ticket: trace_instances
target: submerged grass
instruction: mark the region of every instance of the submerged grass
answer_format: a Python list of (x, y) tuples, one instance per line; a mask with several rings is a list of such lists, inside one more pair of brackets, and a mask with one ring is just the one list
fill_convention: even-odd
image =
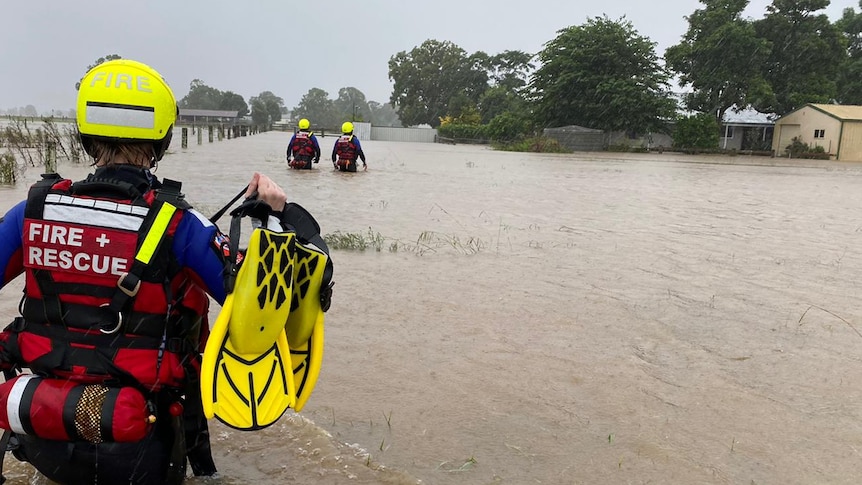
[(429, 253), (435, 253), (442, 250), (451, 249), (463, 254), (475, 254), (487, 248), (487, 243), (476, 236), (462, 239), (458, 236), (441, 233), (434, 231), (425, 231), (420, 234), (415, 242), (408, 242), (397, 239), (391, 239), (385, 238), (378, 232), (369, 227), (366, 232), (349, 232), (337, 231), (322, 236), (330, 249), (341, 250), (361, 251), (372, 250), (379, 252), (385, 249), (391, 252), (405, 251), (421, 255)]

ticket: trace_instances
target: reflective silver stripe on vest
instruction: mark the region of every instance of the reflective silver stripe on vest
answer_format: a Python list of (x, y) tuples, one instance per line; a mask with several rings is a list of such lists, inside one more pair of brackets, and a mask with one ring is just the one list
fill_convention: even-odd
[[(21, 401), (25, 391), (26, 387), (30, 380), (38, 377), (34, 375), (23, 375), (19, 376), (9, 393), (6, 409), (8, 422), (12, 431), (21, 434), (27, 434), (22, 424), (20, 412), (22, 412), (21, 405)], [(30, 413), (25, 408), (24, 413)]]
[(109, 106), (96, 106), (88, 105), (86, 108), (86, 122), (90, 124), (97, 124), (124, 127), (151, 129), (155, 128), (155, 112), (152, 110), (143, 110), (137, 107)]
[(75, 222), (95, 226), (134, 231), (138, 231), (150, 208), (101, 200), (82, 198), (57, 194), (49, 194), (46, 198), (43, 216), (44, 220), (67, 222)]

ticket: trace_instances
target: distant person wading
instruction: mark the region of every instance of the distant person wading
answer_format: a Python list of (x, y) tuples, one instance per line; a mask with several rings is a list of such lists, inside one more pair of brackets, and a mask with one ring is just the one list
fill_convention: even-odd
[(342, 172), (357, 172), (357, 159), (361, 160), (363, 165), (363, 169), (367, 170), (366, 159), (359, 140), (353, 133), (354, 127), (351, 122), (345, 122), (342, 126), (342, 134), (334, 144), (331, 159), (335, 168)]
[(320, 158), (321, 153), (318, 141), (315, 135), (309, 131), (310, 123), (308, 119), (301, 119), (298, 124), (299, 131), (292, 136), (289, 142), (286, 155), (288, 164), (292, 169), (312, 169), (312, 163), (318, 163)]

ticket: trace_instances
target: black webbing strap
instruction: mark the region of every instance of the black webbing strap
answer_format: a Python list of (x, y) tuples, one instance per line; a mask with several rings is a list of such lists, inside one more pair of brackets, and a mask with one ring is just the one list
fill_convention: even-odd
[[(3, 474), (3, 464), (5, 456), (12, 434), (11, 430), (5, 430), (0, 438), (0, 485), (1, 485), (7, 480)], [(16, 374), (14, 370), (3, 370), (3, 376), (7, 382), (14, 378)]]
[(170, 223), (176, 211), (177, 207), (166, 201), (157, 200), (150, 209), (143, 223), (149, 230), (140, 238), (135, 258), (128, 272), (121, 274), (117, 282), (118, 289), (113, 296), (106, 308), (111, 320), (100, 325), (100, 331), (107, 334), (117, 333), (123, 325), (122, 315), (129, 300), (137, 295), (141, 282), (141, 277), (162, 245), (166, 237)]
[[(43, 297), (45, 317), (46, 321), (57, 323), (63, 323), (63, 313), (59, 295), (50, 274), (47, 270), (33, 270), (34, 277)], [(32, 219), (43, 219), (45, 200), (52, 188), (62, 177), (56, 173), (42, 174), (42, 179), (31, 186), (25, 210), (25, 218)]]

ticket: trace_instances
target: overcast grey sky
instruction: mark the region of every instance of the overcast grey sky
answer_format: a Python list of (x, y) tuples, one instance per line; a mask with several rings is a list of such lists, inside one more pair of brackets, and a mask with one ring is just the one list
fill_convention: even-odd
[[(305, 2), (282, 0), (148, 0), (136, 2), (111, 0), (2, 0), (0, 35), (0, 111), (33, 103), (41, 114), (52, 109), (69, 110), (76, 104), (74, 85), (89, 64), (100, 57), (114, 53), (150, 64), (159, 70), (173, 88), (178, 99), (187, 94), (190, 81), (197, 77), (216, 89), (234, 91), (246, 99), (268, 89), (276, 94), (292, 109), (313, 86), (326, 90), (333, 100), (341, 87), (353, 86), (363, 92), (368, 100), (387, 102), (392, 91), (388, 71), (388, 58), (401, 51), (408, 51), (428, 39), (453, 42), (470, 54), (480, 50), (492, 55), (511, 49), (536, 53), (563, 28), (584, 23), (589, 18), (607, 14), (613, 21), (625, 16), (642, 35), (657, 43), (657, 53), (678, 42), (689, 26), (684, 17), (704, 6), (697, 0), (499, 0), (495, 2), (472, 0), (381, 0)], [(845, 8), (858, 8), (858, 0), (833, 0), (825, 12), (833, 20), (839, 18)], [(771, 0), (751, 0), (745, 16), (760, 19)]]

